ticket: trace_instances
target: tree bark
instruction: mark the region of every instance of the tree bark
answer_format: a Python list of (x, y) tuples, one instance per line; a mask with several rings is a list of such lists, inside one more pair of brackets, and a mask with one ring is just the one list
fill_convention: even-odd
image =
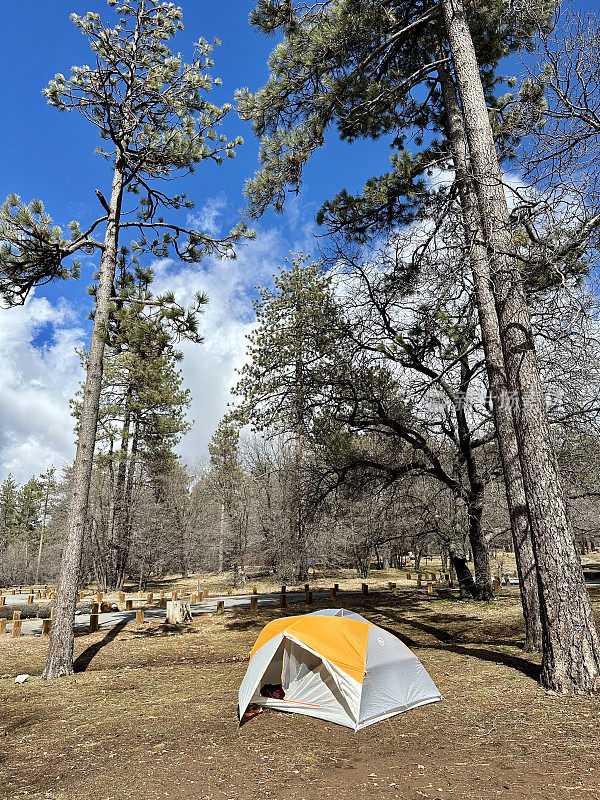
[(100, 268), (100, 277), (96, 298), (96, 308), (87, 366), (86, 378), (79, 427), (79, 434), (73, 472), (67, 520), (67, 532), (63, 548), (55, 612), (45, 666), (42, 675), (46, 680), (73, 673), (73, 652), (74, 632), (73, 627), (82, 550), (96, 437), (99, 405), (102, 382), (103, 358), (117, 255), (119, 226), (123, 186), (123, 172), (117, 165), (114, 174), (110, 204)]
[(110, 579), (111, 589), (120, 590), (129, 548), (126, 539), (127, 516), (126, 497), (126, 490), (127, 468), (128, 464), (131, 417), (129, 405), (131, 397), (131, 387), (129, 387), (125, 398), (125, 411), (122, 429), (116, 480), (114, 490), (114, 572)]
[(542, 644), (539, 599), (535, 563), (517, 442), (508, 394), (500, 333), (483, 230), (474, 187), (470, 177), (469, 160), (464, 125), (453, 79), (448, 67), (444, 64), (438, 69), (445, 109), (447, 135), (453, 159), (476, 297), (481, 332), (498, 443), (503, 472), (526, 631), (524, 650), (529, 651), (541, 650)]
[(487, 243), (507, 379), (527, 504), (538, 582), (543, 642), (541, 681), (546, 688), (564, 693), (577, 692), (591, 693), (600, 690), (600, 644), (580, 561), (575, 546), (551, 441), (546, 409), (530, 320), (521, 274), (516, 260), (507, 203), (473, 43), (461, 0), (441, 0), (457, 82), (479, 208)]

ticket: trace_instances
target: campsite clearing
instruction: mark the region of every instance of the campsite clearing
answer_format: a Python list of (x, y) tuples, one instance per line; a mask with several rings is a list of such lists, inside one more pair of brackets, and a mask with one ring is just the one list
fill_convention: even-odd
[[(129, 626), (76, 637), (77, 675), (47, 684), (39, 679), (47, 644), (36, 637), (0, 640), (0, 798), (39, 800), (210, 800), (219, 798), (285, 800), (355, 799), (368, 793), (384, 799), (543, 800), (550, 798), (600, 798), (599, 700), (587, 698), (564, 698), (545, 694), (535, 684), (536, 660), (518, 649), (523, 634), (517, 598), (503, 598), (488, 605), (435, 599), (422, 596), (375, 593), (366, 598), (344, 599), (344, 604), (399, 635), (423, 663), (446, 700), (424, 706), (353, 734), (351, 730), (304, 716), (267, 711), (238, 729), (236, 717), (237, 691), (247, 667), (248, 654), (263, 624), (281, 615), (279, 609), (201, 617), (189, 626), (169, 629), (153, 622), (142, 629)], [(15, 685), (14, 676), (27, 671), (32, 677), (24, 685)]]

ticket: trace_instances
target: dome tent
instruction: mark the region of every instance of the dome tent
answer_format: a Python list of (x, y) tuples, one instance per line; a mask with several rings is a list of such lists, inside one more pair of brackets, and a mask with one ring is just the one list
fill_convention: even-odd
[[(441, 700), (442, 696), (418, 659), (399, 639), (355, 613), (342, 609), (325, 609), (311, 614), (277, 619), (265, 626), (252, 649), (248, 668), (239, 690), (238, 707), (240, 720), (250, 704), (313, 716), (358, 730), (386, 718), (418, 706)], [(283, 697), (262, 696), (261, 687), (281, 683)]]

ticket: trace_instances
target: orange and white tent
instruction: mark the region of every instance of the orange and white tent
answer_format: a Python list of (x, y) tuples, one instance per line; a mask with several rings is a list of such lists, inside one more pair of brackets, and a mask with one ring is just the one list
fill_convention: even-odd
[[(250, 654), (250, 663), (239, 690), (239, 715), (241, 719), (250, 704), (313, 716), (358, 730), (386, 718), (418, 706), (441, 700), (442, 696), (418, 659), (398, 638), (355, 613), (340, 609), (328, 609), (305, 615), (277, 619), (266, 625), (260, 634)], [(261, 687), (281, 684), (283, 698), (262, 696)]]

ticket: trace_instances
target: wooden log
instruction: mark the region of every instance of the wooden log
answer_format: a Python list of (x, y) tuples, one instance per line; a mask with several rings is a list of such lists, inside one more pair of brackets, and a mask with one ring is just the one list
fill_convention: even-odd
[(312, 596), (312, 591), (308, 590), (305, 593), (306, 602), (307, 604), (311, 604), (313, 599)]
[(167, 613), (166, 620), (168, 624), (183, 624), (192, 621), (192, 617), (189, 604), (182, 600), (172, 600), (167, 602)]
[(42, 636), (46, 637), (50, 636), (51, 631), (51, 627), (52, 621), (49, 619), (43, 619), (42, 622)]
[(219, 600), (217, 601), (216, 614), (220, 614), (224, 613), (225, 609), (225, 605), (223, 600)]
[(6, 634), (7, 622), (6, 618), (0, 618), (0, 634)]
[(133, 600), (131, 599), (127, 599), (125, 602), (125, 610), (133, 610)]
[(16, 638), (21, 636), (22, 626), (22, 619), (17, 619), (13, 621), (12, 633), (11, 634), (12, 638)]
[[(99, 617), (98, 613), (90, 613), (89, 631), (92, 633), (98, 631), (99, 625)], [(96, 605), (97, 608), (97, 604)]]
[(252, 612), (256, 612), (258, 608), (258, 597), (254, 595), (250, 599), (250, 609)]
[(364, 595), (368, 595), (368, 584), (364, 583), (363, 582), (361, 587), (362, 591), (363, 596)]
[(143, 624), (144, 622), (144, 610), (145, 609), (141, 608), (136, 610), (136, 624)]
[(282, 592), (279, 597), (279, 606), (281, 607), (285, 607), (287, 602), (286, 593)]

